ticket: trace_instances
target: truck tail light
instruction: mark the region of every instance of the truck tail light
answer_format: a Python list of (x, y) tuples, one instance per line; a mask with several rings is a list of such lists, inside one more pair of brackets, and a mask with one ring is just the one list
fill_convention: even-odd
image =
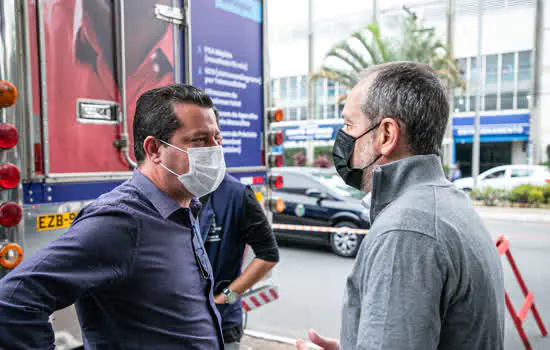
[(0, 186), (5, 189), (12, 189), (18, 186), (20, 179), (20, 172), (18, 168), (14, 165), (10, 163), (0, 165)]
[(270, 200), (269, 204), (269, 208), (270, 208), (272, 212), (279, 213), (283, 212), (284, 211), (286, 206), (285, 205), (284, 200), (281, 198), (274, 199), (274, 198)]
[(283, 176), (279, 175), (275, 176), (270, 176), (269, 183), (271, 188), (274, 189), (282, 189), (284, 185), (284, 180)]
[(269, 165), (272, 167), (282, 167), (284, 163), (284, 158), (282, 154), (270, 154), (269, 157)]
[(18, 244), (12, 243), (8, 243), (0, 247), (0, 266), (1, 266), (7, 269), (12, 269), (16, 267), (16, 266), (20, 264), (23, 258), (23, 253), (22, 249)]
[(4, 80), (0, 80), (0, 107), (8, 107), (12, 106), (16, 103), (18, 95), (18, 92), (16, 88), (13, 84), (9, 82)]
[(282, 109), (272, 109), (268, 111), (268, 116), (270, 121), (273, 122), (279, 122), (283, 121), (284, 117), (284, 113)]
[(22, 219), (22, 209), (17, 203), (11, 202), (7, 202), (0, 205), (0, 225), (7, 227), (12, 227), (18, 225)]
[(0, 124), (0, 149), (9, 149), (14, 147), (18, 142), (19, 137), (18, 132), (14, 125), (7, 123), (3, 123), (5, 124)]
[(284, 142), (284, 133), (281, 131), (277, 131), (275, 132), (271, 132), (269, 135), (269, 141), (271, 145), (279, 146), (280, 145)]

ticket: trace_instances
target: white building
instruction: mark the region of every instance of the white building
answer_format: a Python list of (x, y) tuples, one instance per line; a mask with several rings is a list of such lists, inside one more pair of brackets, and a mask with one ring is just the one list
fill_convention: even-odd
[[(464, 174), (470, 174), (474, 115), (477, 86), (477, 75), (480, 65), (482, 78), (480, 167), (482, 171), (497, 165), (528, 163), (529, 133), (533, 133), (536, 148), (533, 153), (535, 163), (549, 161), (546, 149), (550, 142), (550, 76), (550, 35), (545, 35), (543, 42), (539, 108), (540, 119), (531, 122), (530, 103), (532, 97), (533, 55), (535, 32), (535, 0), (485, 0), (482, 37), (482, 65), (476, 63), (478, 30), (477, 22), (478, 0), (455, 0), (455, 28), (453, 50), (468, 86), (464, 93), (459, 90), (455, 91), (453, 126), (452, 153), (451, 160), (459, 162)], [(337, 84), (326, 81), (318, 82), (315, 93), (317, 104), (313, 116), (307, 116), (306, 86), (308, 67), (308, 0), (269, 0), (269, 14), (270, 66), (274, 100), (277, 106), (285, 108), (286, 120), (283, 125), (287, 138), (285, 148), (307, 148), (311, 160), (315, 147), (329, 147), (341, 123), (339, 119), (341, 108), (336, 102), (336, 97), (345, 90)], [(352, 32), (370, 23), (372, 18), (372, 1), (358, 0), (313, 0), (314, 65), (317, 70), (323, 62), (324, 55), (333, 44), (344, 39)], [(445, 43), (447, 22), (446, 9), (448, 0), (405, 1), (395, 0), (378, 1), (379, 17), (383, 35), (394, 35), (396, 19), (405, 15), (402, 9), (404, 4), (424, 19), (427, 26), (435, 28)], [(546, 25), (550, 25), (550, 0), (544, 18)]]

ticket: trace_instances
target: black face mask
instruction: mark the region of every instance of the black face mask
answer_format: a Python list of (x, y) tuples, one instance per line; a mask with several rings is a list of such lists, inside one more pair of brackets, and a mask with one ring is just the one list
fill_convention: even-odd
[(370, 128), (357, 138), (355, 138), (340, 129), (336, 137), (333, 149), (333, 160), (337, 171), (346, 184), (359, 190), (361, 190), (361, 186), (363, 170), (371, 166), (383, 155), (378, 155), (375, 159), (366, 166), (362, 168), (350, 168), (350, 163), (351, 157), (354, 151), (355, 142), (359, 139), (377, 128), (380, 124), (377, 124)]

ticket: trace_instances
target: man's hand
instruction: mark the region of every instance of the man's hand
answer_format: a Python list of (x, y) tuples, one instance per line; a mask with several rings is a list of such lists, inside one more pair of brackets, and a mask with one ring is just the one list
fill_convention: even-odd
[[(309, 330), (308, 335), (311, 342), (325, 350), (340, 350), (340, 345), (336, 340), (332, 340), (321, 336), (317, 334), (314, 330)], [(306, 342), (302, 340), (296, 340), (296, 346), (297, 350), (308, 350), (308, 346)]]
[(225, 304), (225, 296), (222, 292), (214, 297), (214, 300), (215, 304)]

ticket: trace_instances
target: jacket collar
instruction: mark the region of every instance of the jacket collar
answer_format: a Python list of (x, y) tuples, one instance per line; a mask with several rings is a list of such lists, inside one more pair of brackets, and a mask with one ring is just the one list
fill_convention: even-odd
[(434, 186), (449, 186), (449, 183), (444, 174), (440, 158), (436, 155), (422, 155), (410, 157), (386, 164), (375, 169), (373, 175), (372, 198), (370, 212), (371, 224), (375, 220), (379, 213), (391, 203), (408, 191), (412, 190), (417, 187), (429, 185)]

